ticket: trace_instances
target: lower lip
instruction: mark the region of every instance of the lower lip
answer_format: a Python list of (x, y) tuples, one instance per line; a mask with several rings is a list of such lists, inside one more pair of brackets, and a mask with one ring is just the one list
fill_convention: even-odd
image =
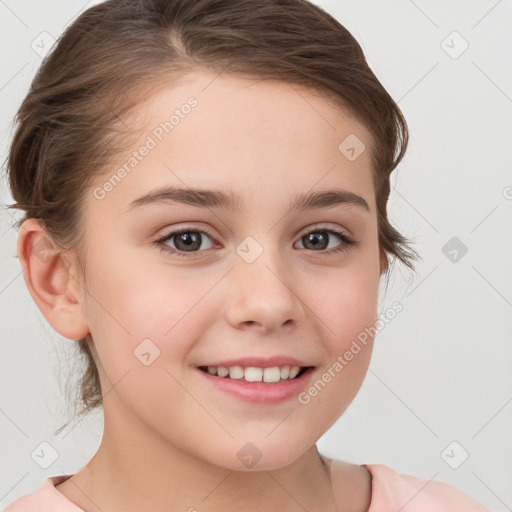
[(255, 382), (248, 382), (242, 379), (232, 379), (225, 377), (215, 376), (196, 368), (199, 373), (212, 385), (220, 390), (231, 394), (243, 400), (251, 402), (269, 404), (282, 402), (298, 395), (309, 383), (313, 369), (315, 368), (311, 367), (294, 379), (288, 380), (283, 380), (275, 383)]

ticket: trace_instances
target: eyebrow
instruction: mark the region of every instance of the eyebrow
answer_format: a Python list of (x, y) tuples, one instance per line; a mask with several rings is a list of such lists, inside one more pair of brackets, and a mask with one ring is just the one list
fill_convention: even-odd
[[(177, 203), (204, 208), (223, 208), (238, 213), (243, 211), (244, 202), (241, 196), (233, 192), (226, 192), (219, 190), (192, 188), (183, 188), (170, 186), (153, 190), (136, 199), (130, 203), (126, 211), (146, 205), (162, 203)], [(370, 213), (370, 207), (363, 197), (347, 190), (337, 188), (328, 190), (307, 192), (296, 196), (289, 205), (288, 210), (302, 210), (333, 207), (339, 205), (350, 205), (359, 207)]]

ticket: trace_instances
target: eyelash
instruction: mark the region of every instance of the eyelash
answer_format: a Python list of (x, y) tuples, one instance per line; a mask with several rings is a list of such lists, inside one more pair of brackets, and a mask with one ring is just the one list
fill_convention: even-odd
[[(185, 228), (176, 231), (172, 231), (158, 239), (154, 243), (162, 252), (182, 257), (194, 258), (203, 251), (199, 251), (187, 252), (174, 249), (163, 243), (170, 240), (176, 236), (184, 233), (191, 232), (205, 234), (214, 240), (212, 235), (207, 229)], [(334, 234), (338, 236), (342, 243), (336, 247), (329, 250), (313, 251), (311, 252), (319, 252), (330, 256), (331, 255), (339, 253), (348, 252), (351, 248), (359, 243), (350, 237), (343, 231), (332, 228), (326, 228), (318, 227), (303, 234), (300, 238), (312, 233), (321, 232), (326, 232), (330, 234)]]

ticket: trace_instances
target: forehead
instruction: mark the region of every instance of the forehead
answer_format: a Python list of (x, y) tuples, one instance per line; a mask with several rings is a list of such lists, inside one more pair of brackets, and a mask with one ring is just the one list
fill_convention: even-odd
[(369, 132), (360, 122), (339, 107), (333, 100), (318, 91), (295, 84), (199, 71), (195, 71), (181, 77), (175, 82), (170, 79), (149, 92), (147, 96), (124, 121), (139, 137), (95, 183), (101, 185), (123, 167), (122, 179), (109, 194), (109, 199), (126, 206), (143, 193), (155, 188), (169, 185), (187, 187), (224, 188), (262, 200), (278, 199), (286, 191), (299, 193), (316, 187), (343, 186), (364, 197), (373, 210), (373, 187), (370, 152), (372, 141)]
[[(164, 123), (170, 119), (175, 112), (179, 117), (171, 121), (174, 139), (184, 129), (174, 130), (190, 112), (201, 118), (201, 124), (206, 128), (218, 128), (209, 132), (210, 137), (214, 137), (221, 126), (224, 133), (230, 127), (234, 133), (255, 135), (257, 128), (260, 135), (271, 130), (274, 135), (281, 127), (281, 133), (299, 135), (309, 130), (308, 137), (314, 143), (316, 133), (323, 137), (329, 132), (336, 138), (342, 137), (344, 131), (357, 131), (360, 138), (370, 143), (371, 135), (365, 126), (342, 106), (343, 100), (335, 95), (297, 84), (242, 75), (216, 74), (207, 70), (199, 69), (177, 77), (159, 81), (152, 89), (148, 89), (142, 100), (131, 113), (129, 123), (147, 132), (156, 127), (155, 121)], [(198, 106), (190, 110), (185, 106), (193, 97)], [(293, 124), (298, 119), (302, 120), (300, 124)]]

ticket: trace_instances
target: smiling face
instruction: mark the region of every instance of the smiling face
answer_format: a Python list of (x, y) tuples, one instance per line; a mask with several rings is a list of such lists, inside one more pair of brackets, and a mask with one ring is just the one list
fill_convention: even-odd
[[(120, 449), (136, 437), (148, 449), (177, 450), (217, 465), (234, 469), (247, 469), (238, 453), (242, 448), (262, 455), (255, 470), (286, 466), (309, 449), (345, 410), (359, 390), (370, 360), (372, 339), (348, 362), (344, 355), (358, 335), (376, 322), (379, 279), (383, 262), (379, 248), (370, 152), (371, 139), (365, 128), (314, 91), (282, 83), (256, 82), (197, 71), (180, 84), (150, 96), (127, 125), (142, 127), (140, 139), (94, 185), (87, 197), (84, 231), (87, 294), (82, 298), (104, 394), (105, 433)], [(209, 376), (199, 368), (246, 358), (270, 359), (281, 355), (313, 367), (285, 397), (274, 400), (245, 399), (213, 384), (222, 377)], [(355, 160), (337, 148), (352, 133), (367, 147)], [(307, 393), (309, 400), (298, 398), (321, 378), (326, 385), (317, 393)]]

